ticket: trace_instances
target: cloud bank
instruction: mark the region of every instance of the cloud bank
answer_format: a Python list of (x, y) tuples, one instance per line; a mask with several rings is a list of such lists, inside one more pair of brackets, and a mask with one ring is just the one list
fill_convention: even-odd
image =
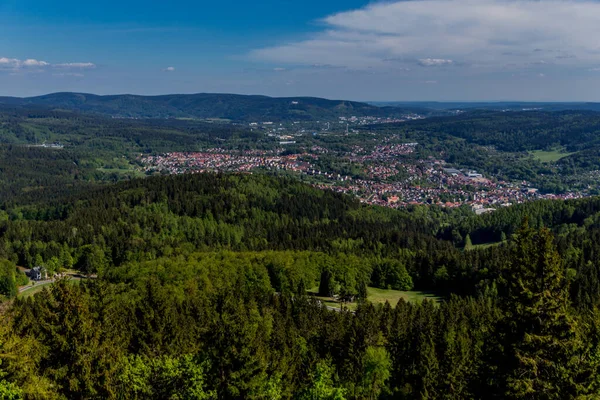
[(29, 72), (33, 71), (38, 72), (42, 72), (48, 69), (53, 69), (70, 70), (72, 69), (81, 70), (97, 68), (95, 64), (88, 62), (60, 63), (52, 64), (45, 61), (34, 59), (28, 59), (22, 60), (14, 58), (0, 57), (0, 71), (21, 72)]
[[(307, 39), (255, 50), (250, 53), (250, 58), (262, 61), (303, 65), (323, 64), (352, 68), (392, 68), (433, 67), (456, 68), (462, 67), (501, 68), (507, 65), (529, 68), (534, 65), (581, 67), (597, 66), (600, 61), (600, 43), (597, 38), (600, 15), (600, 2), (589, 0), (415, 0), (394, 2), (375, 3), (361, 9), (334, 14), (322, 19), (323, 29)], [(402, 60), (392, 64), (388, 60)]]

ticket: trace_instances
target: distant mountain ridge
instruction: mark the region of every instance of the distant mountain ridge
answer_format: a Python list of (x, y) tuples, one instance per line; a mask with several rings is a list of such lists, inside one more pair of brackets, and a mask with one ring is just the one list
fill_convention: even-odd
[(201, 119), (216, 118), (242, 122), (281, 121), (333, 120), (341, 116), (373, 116), (377, 117), (400, 116), (407, 109), (395, 107), (382, 107), (360, 102), (341, 100), (333, 100), (311, 97), (292, 97), (278, 98), (256, 95), (216, 94), (209, 93), (148, 96), (134, 95), (100, 95), (64, 92), (26, 98), (0, 97), (0, 104), (16, 106), (36, 106), (96, 113), (115, 117), (132, 118), (197, 118)]
[(517, 101), (477, 102), (448, 102), (426, 101), (389, 101), (387, 102), (369, 102), (369, 104), (384, 107), (417, 108), (432, 110), (461, 110), (465, 111), (478, 110), (509, 111), (537, 110), (550, 111), (564, 111), (568, 110), (583, 111), (600, 111), (600, 103), (596, 102), (529, 102), (525, 101), (521, 102)]

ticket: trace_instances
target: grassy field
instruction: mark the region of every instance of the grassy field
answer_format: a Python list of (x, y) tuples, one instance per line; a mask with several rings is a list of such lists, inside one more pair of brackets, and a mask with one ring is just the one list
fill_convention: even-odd
[(502, 244), (506, 242), (502, 241), (500, 242), (487, 243), (481, 244), (473, 245), (473, 249), (485, 249), (490, 247), (502, 245)]
[[(49, 283), (38, 284), (34, 285), (32, 289), (29, 289), (19, 294), (18, 297), (21, 298), (25, 299), (33, 296), (37, 293), (41, 292), (45, 287), (49, 287), (54, 282), (47, 282)], [(79, 279), (71, 279), (70, 278), (69, 283), (74, 284), (79, 284)]]
[[(431, 292), (419, 291), (407, 291), (389, 290), (368, 287), (367, 290), (367, 300), (372, 303), (377, 304), (383, 304), (387, 301), (394, 307), (400, 299), (412, 302), (420, 302), (426, 299), (436, 302), (442, 301), (442, 298)], [(329, 297), (324, 297), (316, 296), (324, 305), (336, 308), (341, 308), (342, 304), (334, 299)], [(351, 310), (355, 310), (358, 304), (354, 302), (352, 303), (344, 303), (343, 306)]]
[(368, 296), (367, 299), (371, 302), (376, 303), (384, 303), (387, 301), (394, 306), (401, 299), (418, 302), (422, 301), (426, 299), (438, 302), (442, 300), (442, 298), (431, 292), (419, 291), (402, 291), (373, 288), (368, 288), (367, 291)]
[(558, 149), (559, 150), (546, 151), (538, 150), (530, 152), (535, 158), (542, 162), (555, 162), (574, 153), (565, 152), (564, 150)]
[(46, 287), (50, 286), (53, 282), (48, 282), (50, 283), (37, 284), (32, 287), (34, 288), (28, 289), (18, 295), (18, 297), (23, 298), (28, 298), (40, 292)]

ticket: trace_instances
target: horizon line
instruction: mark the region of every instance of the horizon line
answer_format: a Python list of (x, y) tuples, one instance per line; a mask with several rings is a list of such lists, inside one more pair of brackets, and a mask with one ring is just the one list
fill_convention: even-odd
[(504, 100), (500, 99), (484, 100), (358, 100), (338, 98), (333, 98), (307, 95), (293, 96), (273, 96), (262, 94), (250, 94), (218, 92), (171, 93), (157, 94), (113, 93), (115, 94), (100, 94), (85, 92), (81, 92), (59, 91), (60, 92), (53, 92), (31, 96), (0, 96), (0, 98), (27, 99), (64, 94), (87, 95), (100, 97), (123, 96), (146, 97), (183, 96), (206, 95), (225, 95), (255, 97), (265, 97), (277, 99), (298, 98), (314, 98), (335, 101), (348, 101), (364, 103), (455, 103), (470, 103), (474, 104), (481, 103), (518, 103), (541, 104), (579, 104), (600, 103), (600, 101), (568, 100)]

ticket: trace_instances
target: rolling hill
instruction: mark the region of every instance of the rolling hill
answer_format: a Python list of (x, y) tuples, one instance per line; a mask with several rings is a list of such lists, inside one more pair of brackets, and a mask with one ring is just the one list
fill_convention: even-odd
[(0, 97), (0, 104), (15, 106), (40, 106), (56, 109), (64, 109), (95, 113), (124, 118), (194, 118), (203, 119), (216, 118), (243, 122), (332, 120), (342, 116), (399, 116), (407, 112), (404, 108), (392, 107), (381, 107), (359, 102), (340, 100), (332, 100), (310, 97), (276, 98), (254, 95), (216, 94), (183, 94), (152, 96), (126, 95), (109, 95), (105, 96), (77, 93), (55, 93), (42, 96), (25, 98), (7, 97)]

